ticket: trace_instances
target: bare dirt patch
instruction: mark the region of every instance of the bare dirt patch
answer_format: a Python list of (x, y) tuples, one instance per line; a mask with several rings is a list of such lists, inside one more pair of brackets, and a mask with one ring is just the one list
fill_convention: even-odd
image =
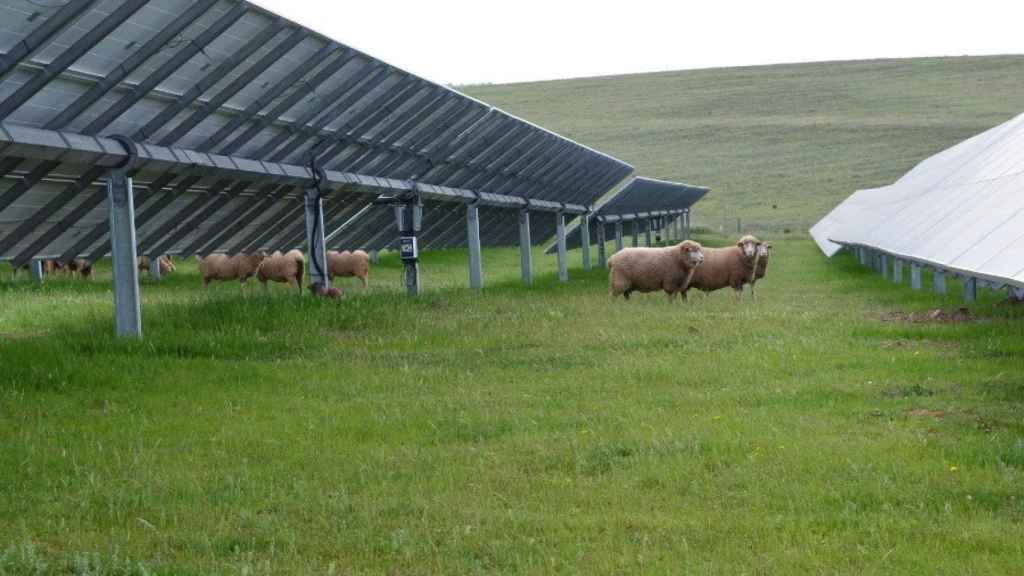
[(951, 324), (969, 322), (975, 321), (975, 317), (970, 312), (968, 308), (962, 307), (954, 311), (948, 312), (941, 309), (937, 309), (921, 312), (893, 312), (885, 315), (881, 318), (885, 322), (916, 324)]

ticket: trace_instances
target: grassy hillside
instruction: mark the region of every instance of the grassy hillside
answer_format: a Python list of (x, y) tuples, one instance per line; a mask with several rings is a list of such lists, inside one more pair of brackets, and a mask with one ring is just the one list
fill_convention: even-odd
[(724, 220), (734, 227), (736, 217), (753, 229), (779, 230), (788, 227), (800, 233), (855, 189), (888, 184), (925, 157), (1024, 111), (1024, 56), (917, 59), (787, 65), (675, 72), (504, 85), (462, 87), (467, 93), (633, 163), (640, 174), (706, 185), (716, 190), (695, 210), (696, 223), (717, 228)]

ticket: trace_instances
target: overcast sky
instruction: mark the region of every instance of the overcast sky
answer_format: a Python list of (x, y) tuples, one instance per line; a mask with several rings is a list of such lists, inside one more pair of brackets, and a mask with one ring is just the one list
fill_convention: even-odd
[(904, 0), (815, 1), (641, 0), (610, 2), (575, 0), (520, 0), (509, 2), (455, 0), (411, 1), (255, 0), (260, 5), (397, 66), (436, 82), (458, 84), (511, 82), (654, 71), (791, 62), (918, 56), (1004, 54), (1024, 52), (1024, 2), (979, 0), (957, 2)]

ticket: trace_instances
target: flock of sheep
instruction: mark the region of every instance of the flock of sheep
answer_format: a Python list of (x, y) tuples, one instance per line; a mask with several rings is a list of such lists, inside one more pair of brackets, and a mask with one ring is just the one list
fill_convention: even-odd
[[(249, 278), (255, 276), (266, 289), (268, 282), (286, 283), (301, 294), (306, 261), (302, 252), (294, 249), (284, 253), (278, 251), (268, 255), (264, 252), (229, 256), (222, 254), (212, 254), (203, 258), (197, 257), (204, 287), (208, 287), (211, 280), (223, 281), (238, 280), (243, 289)], [(335, 277), (359, 277), (364, 289), (368, 286), (369, 255), (363, 250), (347, 251), (328, 251), (326, 257), (328, 278), (333, 281)], [(315, 295), (335, 298), (341, 295), (340, 290), (324, 287), (316, 283), (309, 286), (310, 291)]]
[(663, 290), (671, 303), (678, 293), (685, 300), (689, 289), (695, 288), (704, 292), (709, 292), (728, 287), (733, 288), (738, 302), (747, 283), (751, 286), (751, 297), (754, 298), (754, 287), (757, 281), (765, 276), (771, 249), (770, 243), (760, 241), (755, 236), (747, 235), (740, 238), (735, 245), (722, 248), (704, 248), (699, 243), (688, 240), (674, 246), (655, 248), (626, 248), (616, 253), (608, 260), (609, 272), (609, 292), (613, 298), (622, 295), (627, 300), (632, 292), (650, 292)]
[[(765, 276), (772, 245), (747, 234), (740, 238), (735, 245), (722, 248), (705, 248), (695, 241), (687, 240), (673, 246), (625, 248), (609, 258), (609, 292), (612, 297), (622, 296), (628, 300), (632, 292), (650, 292), (663, 290), (671, 303), (679, 293), (685, 301), (691, 287), (707, 293), (731, 286), (739, 302), (745, 285), (750, 284), (751, 297), (755, 298), (754, 288), (757, 281)], [(238, 280), (242, 289), (253, 275), (266, 288), (269, 282), (286, 283), (301, 294), (306, 261), (302, 251), (291, 250), (286, 252), (239, 254), (232, 256), (213, 254), (197, 258), (204, 287), (208, 287), (211, 281)], [(370, 256), (363, 250), (347, 251), (329, 251), (326, 256), (328, 278), (333, 281), (337, 277), (359, 277), (364, 289), (368, 286)], [(73, 277), (92, 279), (92, 266), (84, 260), (74, 260), (63, 266), (52, 259), (43, 262), (43, 273), (62, 272)], [(340, 290), (315, 283), (307, 287), (315, 295), (332, 298), (341, 297)], [(161, 276), (176, 271), (176, 266), (171, 256), (161, 256), (158, 260)], [(151, 264), (149, 257), (139, 256), (137, 263), (139, 271), (148, 271)]]

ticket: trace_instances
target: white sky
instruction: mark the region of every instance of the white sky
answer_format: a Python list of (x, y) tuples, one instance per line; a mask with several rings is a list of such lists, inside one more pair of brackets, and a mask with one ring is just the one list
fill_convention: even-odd
[(732, 1), (728, 0), (636, 0), (613, 2), (574, 0), (519, 0), (512, 2), (453, 0), (255, 0), (262, 6), (401, 68), (437, 82), (460, 84), (489, 82), (496, 83), (654, 71), (791, 62), (922, 56), (1024, 53), (1024, 3), (1019, 0), (958, 2), (906, 0), (811, 1), (795, 0)]

